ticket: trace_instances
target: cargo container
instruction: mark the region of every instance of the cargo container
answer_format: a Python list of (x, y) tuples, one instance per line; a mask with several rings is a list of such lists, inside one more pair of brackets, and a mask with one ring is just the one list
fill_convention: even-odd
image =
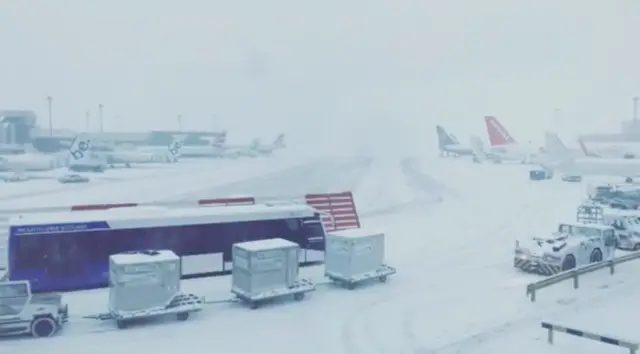
[(395, 273), (396, 270), (384, 264), (385, 252), (385, 235), (381, 232), (375, 232), (362, 229), (353, 229), (349, 230), (335, 231), (326, 235), (325, 256), (325, 276), (346, 286), (352, 289), (359, 282), (374, 278), (378, 278), (382, 282), (386, 281), (388, 275)]
[(233, 244), (233, 251), (232, 292), (250, 304), (253, 308), (257, 307), (259, 301), (286, 295), (293, 295), (297, 300), (301, 300), (305, 292), (314, 290), (315, 286), (310, 290), (310, 282), (298, 279), (299, 269), (297, 258), (301, 248), (295, 243), (287, 240), (276, 238), (277, 239), (262, 240)]

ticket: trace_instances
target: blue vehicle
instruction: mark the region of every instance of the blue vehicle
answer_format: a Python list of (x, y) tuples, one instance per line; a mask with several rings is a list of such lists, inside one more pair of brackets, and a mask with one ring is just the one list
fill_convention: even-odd
[(299, 260), (302, 265), (324, 260), (325, 229), (320, 212), (306, 204), (270, 205), (247, 205), (182, 209), (170, 209), (158, 207), (144, 207), (45, 214), (24, 215), (10, 220), (8, 247), (8, 280), (28, 280), (34, 292), (67, 291), (104, 287), (108, 285), (108, 260), (110, 255), (130, 251), (169, 249), (181, 257), (182, 278), (187, 278), (223, 274), (231, 270), (231, 248), (234, 243), (273, 238), (282, 238), (299, 244), (302, 250)]

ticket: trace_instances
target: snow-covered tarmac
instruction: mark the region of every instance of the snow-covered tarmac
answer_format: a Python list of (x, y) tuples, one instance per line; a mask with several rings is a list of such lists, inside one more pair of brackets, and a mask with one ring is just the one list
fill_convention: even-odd
[[(287, 353), (325, 354), (466, 353), (489, 354), (502, 353), (621, 352), (619, 348), (596, 346), (593, 342), (557, 335), (557, 344), (551, 347), (543, 341), (547, 333), (538, 326), (541, 319), (589, 327), (593, 330), (633, 336), (631, 317), (621, 306), (633, 307), (632, 300), (640, 290), (633, 274), (637, 265), (628, 263), (614, 278), (602, 271), (586, 277), (580, 290), (573, 290), (568, 283), (542, 290), (536, 303), (531, 303), (525, 295), (526, 284), (540, 277), (515, 271), (511, 265), (514, 239), (551, 232), (559, 221), (574, 220), (576, 206), (584, 197), (585, 185), (563, 183), (557, 180), (535, 183), (528, 180), (527, 166), (472, 165), (469, 161), (405, 157), (392, 158), (335, 157), (303, 161), (218, 161), (206, 165), (164, 170), (157, 175), (94, 186), (78, 186), (78, 190), (0, 201), (0, 205), (11, 207), (57, 203), (85, 203), (195, 199), (228, 195), (294, 196), (306, 193), (350, 190), (354, 191), (364, 227), (386, 232), (388, 263), (398, 268), (398, 272), (386, 285), (376, 284), (351, 292), (323, 283), (316, 292), (303, 302), (282, 302), (253, 311), (236, 304), (209, 305), (203, 312), (186, 322), (165, 321), (119, 331), (111, 324), (79, 319), (80, 315), (105, 311), (106, 290), (65, 294), (73, 319), (59, 336), (50, 340), (5, 340), (1, 345), (9, 351), (27, 354), (47, 350), (53, 346), (68, 353), (173, 353), (177, 350), (187, 350), (191, 353)], [(222, 300), (230, 298), (228, 277), (183, 282), (185, 290)], [(323, 282), (321, 267), (303, 269), (302, 275)]]

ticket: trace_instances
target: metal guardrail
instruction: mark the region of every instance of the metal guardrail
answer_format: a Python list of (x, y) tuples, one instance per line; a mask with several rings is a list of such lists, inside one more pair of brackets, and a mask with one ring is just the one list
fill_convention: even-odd
[(640, 250), (623, 256), (617, 257), (612, 259), (590, 264), (577, 268), (559, 273), (547, 278), (527, 285), (526, 292), (527, 296), (529, 296), (532, 302), (536, 302), (536, 292), (539, 290), (564, 281), (569, 279), (573, 279), (573, 285), (574, 289), (579, 289), (579, 276), (585, 274), (609, 267), (611, 276), (615, 273), (615, 266), (624, 263), (640, 258)]
[(629, 349), (630, 354), (636, 354), (639, 346), (639, 344), (631, 341), (614, 337), (606, 336), (594, 333), (562, 326), (553, 324), (546, 322), (541, 322), (541, 327), (548, 330), (548, 343), (553, 345), (553, 335), (554, 331), (560, 332), (575, 336), (593, 340), (612, 345)]

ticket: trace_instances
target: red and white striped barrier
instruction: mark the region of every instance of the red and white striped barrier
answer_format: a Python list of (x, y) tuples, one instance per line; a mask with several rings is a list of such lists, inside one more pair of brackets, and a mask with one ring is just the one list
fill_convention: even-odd
[(122, 203), (92, 204), (65, 206), (58, 206), (22, 209), (10, 210), (0, 210), (0, 215), (15, 215), (42, 212), (59, 212), (70, 211), (74, 212), (104, 210), (120, 208), (151, 206), (184, 207), (194, 206), (205, 207), (264, 204), (299, 203), (304, 203), (315, 208), (323, 214), (323, 222), (327, 231), (332, 231), (359, 228), (360, 223), (352, 193), (347, 191), (338, 193), (310, 194), (297, 198), (259, 197), (246, 197), (203, 199), (192, 202), (185, 201), (171, 202)]

